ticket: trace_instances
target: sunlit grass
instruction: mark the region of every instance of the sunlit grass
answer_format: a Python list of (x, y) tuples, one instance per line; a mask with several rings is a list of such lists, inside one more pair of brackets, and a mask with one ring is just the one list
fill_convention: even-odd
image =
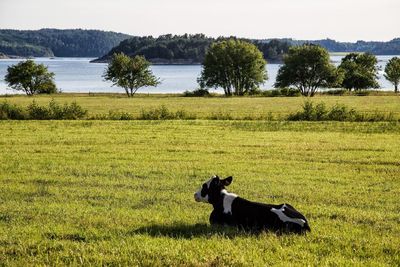
[[(400, 264), (400, 217), (398, 209), (400, 190), (400, 123), (323, 123), (236, 121), (198, 121), (0, 121), (0, 260), (1, 264), (18, 266), (33, 265), (91, 264), (134, 265), (188, 265), (199, 266), (244, 265), (248, 266), (289, 265), (347, 265), (395, 266)], [(211, 174), (234, 175), (234, 181), (229, 190), (249, 199), (271, 203), (288, 202), (305, 214), (310, 222), (312, 232), (306, 236), (288, 235), (277, 236), (273, 232), (254, 235), (230, 229), (209, 227), (207, 220), (212, 207), (193, 201), (193, 193)]]

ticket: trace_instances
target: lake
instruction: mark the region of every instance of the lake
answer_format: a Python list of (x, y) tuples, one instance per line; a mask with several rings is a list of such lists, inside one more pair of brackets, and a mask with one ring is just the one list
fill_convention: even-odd
[[(106, 67), (106, 63), (88, 63), (93, 58), (56, 58), (52, 59), (46, 58), (35, 58), (34, 61), (45, 64), (51, 71), (55, 73), (56, 86), (64, 92), (124, 92), (123, 88), (113, 87), (110, 83), (103, 80), (102, 75)], [(156, 76), (161, 78), (162, 83), (157, 87), (142, 88), (137, 92), (146, 93), (181, 93), (187, 90), (195, 90), (198, 86), (196, 79), (200, 75), (201, 69), (201, 65), (153, 65), (151, 68)], [(19, 63), (20, 59), (2, 59), (0, 62), (0, 94), (9, 94), (17, 92), (7, 87), (4, 78), (8, 66)], [(377, 56), (378, 60), (378, 64), (381, 68), (379, 75), (379, 81), (381, 88), (388, 88), (392, 89), (394, 87), (383, 76), (384, 67), (389, 59), (394, 56)], [(269, 80), (261, 87), (264, 89), (272, 89), (280, 64), (268, 64), (267, 69)], [(337, 66), (340, 62), (342, 56), (331, 55), (331, 60)], [(217, 91), (222, 93), (222, 89)]]

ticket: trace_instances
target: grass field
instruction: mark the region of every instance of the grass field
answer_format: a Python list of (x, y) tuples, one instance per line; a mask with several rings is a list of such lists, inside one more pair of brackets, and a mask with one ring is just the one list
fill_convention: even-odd
[[(76, 101), (80, 105), (89, 111), (89, 115), (107, 114), (111, 111), (120, 111), (129, 113), (136, 117), (140, 114), (142, 110), (147, 110), (157, 108), (163, 105), (172, 111), (183, 110), (191, 114), (195, 114), (198, 119), (206, 119), (215, 114), (228, 114), (235, 119), (241, 119), (267, 117), (271, 116), (276, 119), (281, 119), (285, 117), (289, 114), (300, 110), (306, 98), (300, 97), (237, 97), (227, 98), (223, 97), (205, 98), (195, 98), (181, 97), (174, 95), (138, 95), (131, 99), (122, 94), (101, 95), (97, 94), (89, 96), (88, 94), (61, 94), (50, 96), (46, 95), (30, 97), (22, 96), (0, 97), (0, 102), (6, 100), (11, 103), (26, 106), (34, 100), (39, 104), (46, 104), (53, 99), (60, 103)], [(393, 95), (371, 96), (317, 96), (312, 99), (316, 102), (324, 102), (329, 106), (337, 104), (343, 104), (364, 113), (372, 113), (376, 112), (383, 113), (391, 112), (396, 118), (400, 118), (400, 95)]]
[[(0, 121), (0, 265), (67, 265), (227, 266), (294, 266), (315, 265), (344, 266), (400, 266), (400, 215), (398, 205), (400, 193), (400, 123), (356, 123), (334, 122), (329, 123), (195, 120), (187, 121)], [(216, 228), (208, 226), (208, 217), (212, 207), (194, 202), (193, 193), (211, 174), (234, 175), (234, 180), (229, 190), (249, 199), (271, 203), (288, 202), (305, 214), (310, 222), (312, 232), (306, 236), (288, 235), (277, 236), (273, 232), (253, 235), (230, 229)], [(167, 99), (159, 98), (115, 99), (96, 108), (95, 98), (76, 98), (91, 112), (101, 112), (113, 108), (113, 100), (125, 110), (139, 110), (142, 103), (159, 105), (162, 101), (171, 106), (180, 105), (206, 112), (210, 108), (225, 108), (240, 100), (235, 98), (214, 100), (192, 99), (182, 102), (180, 98)], [(360, 98), (342, 100), (364, 109), (400, 110), (396, 104), (397, 98)], [(270, 99), (251, 99), (265, 111), (284, 112), (302, 104), (302, 98), (291, 99), (282, 98), (270, 105)], [(256, 107), (246, 107), (246, 99), (239, 103), (245, 110), (235, 109), (238, 113), (251, 112)], [(21, 103), (28, 98), (6, 98)], [(337, 98), (325, 98), (333, 104)], [(283, 108), (275, 103), (286, 103)]]
[[(228, 121), (195, 120), (191, 121), (135, 121), (123, 122), (101, 121), (0, 121), (0, 232), (0, 265), (47, 265), (74, 264), (223, 266), (228, 265), (262, 266), (267, 265), (384, 265), (391, 266), (400, 264), (400, 217), (397, 206), (400, 184), (398, 176), (400, 172), (400, 123), (392, 122), (375, 123)], [(106, 114), (110, 111), (121, 111), (137, 116), (141, 111), (166, 106), (170, 111), (185, 110), (200, 119), (219, 113), (230, 114), (234, 119), (257, 118), (270, 114), (279, 119), (299, 110), (304, 102), (305, 98), (266, 98), (258, 97), (236, 98), (186, 98), (175, 96), (138, 96), (131, 100), (121, 95), (81, 95), (62, 94), (54, 96), (17, 96), (0, 98), (25, 107), (34, 99), (40, 104), (46, 104), (53, 98), (59, 103), (75, 101), (94, 115)], [(272, 203), (291, 203), (309, 218), (313, 232), (306, 236), (276, 236), (273, 232), (254, 235), (230, 229), (209, 227), (207, 220), (212, 207), (194, 202), (192, 193), (212, 174), (232, 175), (236, 178), (230, 190), (246, 198)], [(313, 98), (315, 102), (325, 102), (328, 106), (340, 103), (365, 113), (379, 112), (400, 115), (400, 97), (390, 96), (322, 96)]]

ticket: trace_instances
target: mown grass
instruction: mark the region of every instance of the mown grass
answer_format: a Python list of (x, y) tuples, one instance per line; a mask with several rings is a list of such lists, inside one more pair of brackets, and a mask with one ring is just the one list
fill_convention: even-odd
[[(128, 98), (122, 94), (62, 94), (58, 95), (44, 95), (31, 97), (19, 96), (0, 97), (0, 102), (5, 101), (23, 106), (27, 106), (32, 103), (33, 98), (39, 105), (47, 105), (53, 98), (58, 102), (62, 104), (66, 102), (70, 103), (76, 101), (77, 104), (88, 110), (89, 115), (93, 116), (121, 112), (127, 113), (136, 118), (141, 116), (143, 110), (151, 110), (164, 106), (171, 112), (185, 111), (189, 114), (193, 114), (199, 119), (209, 119), (213, 117), (221, 117), (229, 115), (232, 119), (263, 119), (268, 118), (281, 119), (286, 117), (290, 114), (299, 111), (306, 100), (304, 97), (233, 97), (229, 98), (223, 97), (204, 98), (198, 97), (183, 97), (175, 95), (138, 95), (133, 98)], [(400, 95), (384, 95), (380, 96), (316, 96), (312, 100), (316, 102), (324, 102), (329, 107), (338, 104), (345, 105), (358, 111), (367, 114), (392, 112), (395, 118), (400, 118)]]
[[(400, 123), (299, 122), (225, 121), (0, 121), (0, 265), (70, 265), (225, 266), (287, 266), (322, 265), (395, 266), (400, 264), (400, 215), (398, 209), (400, 190)], [(208, 225), (210, 206), (193, 201), (193, 193), (211, 174), (234, 175), (234, 181), (229, 190), (249, 199), (271, 203), (289, 202), (305, 214), (310, 221), (312, 232), (304, 236), (267, 233), (255, 235), (225, 228), (215, 228)]]

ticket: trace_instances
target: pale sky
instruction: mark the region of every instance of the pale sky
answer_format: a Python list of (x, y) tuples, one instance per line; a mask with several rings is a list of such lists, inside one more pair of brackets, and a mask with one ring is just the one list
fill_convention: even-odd
[(139, 36), (150, 35), (156, 36), (163, 34), (203, 33), (212, 37), (234, 35), (240, 37), (255, 38), (260, 39), (269, 38), (320, 39), (331, 38), (339, 41), (374, 40), (380, 40), (387, 41), (400, 36), (400, 0), (248, 0), (244, 1), (228, 0), (0, 0), (0, 29), (25, 29), (56, 28), (64, 29), (73, 28), (110, 30)]

